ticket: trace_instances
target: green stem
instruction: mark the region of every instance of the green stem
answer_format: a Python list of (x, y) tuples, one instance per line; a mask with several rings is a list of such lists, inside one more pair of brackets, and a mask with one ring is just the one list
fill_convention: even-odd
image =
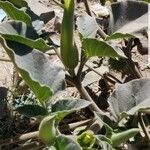
[(73, 81), (75, 86), (79, 92), (82, 97), (86, 100), (91, 102), (91, 109), (99, 113), (103, 113), (93, 100), (88, 93), (82, 84), (78, 79), (74, 80)]

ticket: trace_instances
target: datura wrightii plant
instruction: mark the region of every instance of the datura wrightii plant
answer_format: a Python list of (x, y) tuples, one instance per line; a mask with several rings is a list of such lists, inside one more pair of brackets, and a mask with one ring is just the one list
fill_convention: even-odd
[[(20, 74), (37, 98), (39, 103), (35, 105), (25, 105), (17, 108), (17, 111), (27, 116), (34, 117), (40, 116), (41, 122), (39, 128), (39, 137), (44, 144), (48, 145), (49, 149), (64, 150), (73, 150), (90, 149), (95, 146), (102, 147), (108, 146), (111, 149), (126, 141), (137, 133), (138, 129), (134, 129), (120, 133), (111, 132), (111, 136), (97, 136), (90, 130), (84, 132), (80, 135), (74, 135), (68, 136), (61, 134), (58, 128), (59, 122), (67, 115), (73, 112), (89, 106), (95, 110), (98, 110), (93, 101), (89, 97), (81, 83), (81, 74), (84, 64), (89, 58), (94, 56), (111, 57), (115, 59), (121, 57), (126, 57), (119, 48), (113, 46), (109, 41), (111, 36), (107, 39), (101, 40), (85, 36), (79, 31), (81, 35), (81, 43), (82, 45), (80, 54), (74, 39), (74, 0), (64, 0), (64, 10), (63, 19), (61, 27), (61, 35), (60, 58), (66, 69), (66, 71), (49, 60), (45, 52), (55, 48), (45, 40), (40, 37), (43, 20), (36, 14), (30, 8), (25, 0), (0, 0), (0, 8), (4, 10), (8, 19), (5, 19), (0, 25), (0, 42)], [(50, 111), (46, 106), (46, 102), (52, 99), (52, 96), (59, 91), (65, 89), (65, 74), (67, 72), (67, 79), (75, 85), (84, 99), (68, 100), (62, 100), (58, 101), (52, 105)], [(128, 37), (124, 34), (120, 34), (121, 38)], [(112, 38), (116, 38), (118, 37), (113, 35)]]

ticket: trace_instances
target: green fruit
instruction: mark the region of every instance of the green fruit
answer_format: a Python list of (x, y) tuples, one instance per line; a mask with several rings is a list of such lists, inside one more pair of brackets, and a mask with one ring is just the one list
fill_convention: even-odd
[(78, 143), (84, 148), (89, 149), (91, 149), (94, 144), (95, 144), (95, 139), (96, 141), (93, 131), (89, 130), (84, 132), (77, 138)]
[(64, 64), (68, 69), (73, 69), (77, 66), (78, 62), (78, 51), (76, 47), (75, 45), (74, 47), (73, 31), (74, 33), (74, 0), (64, 0), (64, 14), (62, 23), (61, 32), (61, 57)]

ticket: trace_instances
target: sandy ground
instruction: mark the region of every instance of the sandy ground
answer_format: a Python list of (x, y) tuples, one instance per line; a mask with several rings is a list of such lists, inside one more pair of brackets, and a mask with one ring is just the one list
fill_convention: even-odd
[(9, 58), (4, 49), (0, 46), (0, 86), (8, 87), (12, 86), (12, 81), (13, 77), (12, 79), (13, 73), (13, 64), (10, 62), (5, 60), (9, 60)]

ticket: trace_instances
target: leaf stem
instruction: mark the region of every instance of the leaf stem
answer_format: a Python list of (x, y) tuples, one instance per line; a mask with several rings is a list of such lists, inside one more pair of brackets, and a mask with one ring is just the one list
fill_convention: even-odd
[(138, 116), (139, 122), (143, 131), (145, 135), (148, 140), (149, 142), (150, 140), (150, 134), (148, 132), (145, 124), (142, 116), (143, 113), (139, 112), (138, 111)]

